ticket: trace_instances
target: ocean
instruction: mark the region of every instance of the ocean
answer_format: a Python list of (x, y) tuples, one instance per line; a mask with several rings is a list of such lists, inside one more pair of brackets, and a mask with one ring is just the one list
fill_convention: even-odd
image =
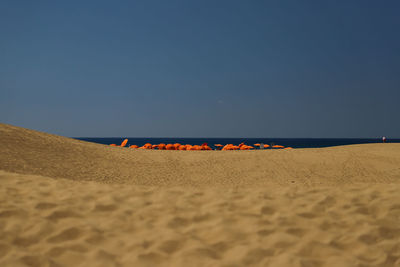
[[(136, 138), (122, 137), (110, 138), (103, 138), (81, 137), (75, 139), (107, 145), (114, 144), (119, 145), (126, 138), (129, 140), (127, 146), (134, 145), (142, 146), (146, 143), (156, 144), (163, 143), (167, 144), (170, 143), (174, 144), (175, 143), (195, 145), (200, 145), (206, 142), (211, 148), (215, 148), (213, 144), (232, 144), (237, 145), (243, 142), (247, 145), (253, 145), (257, 143), (261, 143), (271, 145), (281, 145), (286, 147), (301, 148), (313, 148), (326, 147), (355, 144), (378, 143), (382, 143), (382, 139), (371, 139), (349, 138)], [(400, 139), (388, 139), (387, 143), (400, 143)]]

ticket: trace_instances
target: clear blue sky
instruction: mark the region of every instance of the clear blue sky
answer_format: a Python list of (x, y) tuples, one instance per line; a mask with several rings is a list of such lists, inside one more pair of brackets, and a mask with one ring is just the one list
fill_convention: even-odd
[(381, 137), (400, 137), (400, 1), (318, 1), (255, 1), (204, 1), (176, 0), (110, 1), (36, 1), (6, 0), (0, 2), (0, 122), (67, 136), (109, 137), (114, 136), (147, 137)]

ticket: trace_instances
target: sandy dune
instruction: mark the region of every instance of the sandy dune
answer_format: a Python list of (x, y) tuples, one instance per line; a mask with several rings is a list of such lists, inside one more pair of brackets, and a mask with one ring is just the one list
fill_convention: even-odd
[(400, 144), (374, 144), (315, 149), (299, 149), (287, 151), (143, 151), (112, 147), (89, 143), (6, 125), (0, 123), (0, 266), (400, 266)]
[(139, 150), (101, 145), (38, 132), (8, 125), (0, 124), (0, 145), (1, 149), (0, 166), (2, 170), (24, 174), (34, 174), (56, 178), (64, 178), (80, 181), (95, 181), (107, 183), (126, 183), (139, 185), (170, 186), (180, 185), (201, 186), (237, 186), (289, 184), (295, 183), (305, 185), (337, 185), (357, 183), (399, 183), (400, 171), (400, 144), (371, 144), (312, 149), (245, 151), (173, 151)]

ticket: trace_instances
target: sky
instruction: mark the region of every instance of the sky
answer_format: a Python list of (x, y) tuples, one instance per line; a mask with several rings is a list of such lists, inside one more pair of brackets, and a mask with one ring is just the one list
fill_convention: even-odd
[(400, 1), (353, 0), (339, 1), (299, 0), (251, 1), (195, 0), (89, 1), (39, 1), (5, 0), (0, 2), (0, 122), (70, 137), (261, 137), (301, 138), (372, 138), (384, 136), (400, 139)]

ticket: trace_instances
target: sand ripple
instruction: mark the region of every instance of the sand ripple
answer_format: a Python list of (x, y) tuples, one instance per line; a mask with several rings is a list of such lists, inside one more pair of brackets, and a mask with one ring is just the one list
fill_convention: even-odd
[(400, 266), (400, 184), (352, 185), (340, 187), (293, 187), (256, 188), (252, 187), (238, 188), (147, 187), (131, 185), (108, 185), (91, 182), (80, 182), (0, 172), (0, 266), (7, 266)]

